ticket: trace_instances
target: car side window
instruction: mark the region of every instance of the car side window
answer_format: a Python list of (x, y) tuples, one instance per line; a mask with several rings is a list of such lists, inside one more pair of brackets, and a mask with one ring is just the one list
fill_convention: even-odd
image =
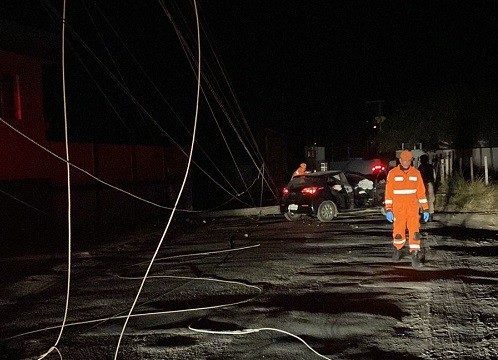
[(341, 191), (343, 188), (342, 183), (340, 179), (337, 175), (333, 175), (335, 176), (330, 177), (327, 179), (327, 183), (331, 190), (336, 191)]

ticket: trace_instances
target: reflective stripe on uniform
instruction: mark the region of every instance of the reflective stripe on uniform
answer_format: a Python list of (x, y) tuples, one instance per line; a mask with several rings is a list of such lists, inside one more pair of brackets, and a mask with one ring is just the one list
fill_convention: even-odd
[(399, 239), (401, 240), (394, 239), (393, 242), (394, 245), (398, 245), (403, 244), (406, 242), (406, 239)]
[(386, 204), (393, 204), (393, 200), (387, 199), (383, 202)]
[(414, 194), (416, 193), (416, 189), (394, 189), (393, 192), (393, 194), (403, 195), (410, 194)]
[(409, 176), (409, 180), (412, 181), (416, 181), (419, 179), (415, 176)]
[(419, 244), (409, 244), (410, 251), (411, 250), (420, 250), (420, 248), (421, 248)]
[(428, 200), (426, 199), (419, 199), (419, 203), (421, 204), (428, 203)]
[(400, 176), (395, 176), (394, 179), (394, 181), (399, 181), (397, 182), (401, 181), (404, 181), (404, 177)]

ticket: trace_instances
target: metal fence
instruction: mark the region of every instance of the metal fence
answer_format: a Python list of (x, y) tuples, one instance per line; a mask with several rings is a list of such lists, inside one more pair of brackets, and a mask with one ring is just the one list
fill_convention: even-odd
[(456, 173), (472, 181), (477, 177), (483, 178), (486, 184), (497, 178), (498, 170), (498, 147), (479, 147), (481, 148), (463, 149), (453, 149), (437, 150), (431, 154), (432, 161), (435, 169), (435, 175), (442, 183), (450, 176)]

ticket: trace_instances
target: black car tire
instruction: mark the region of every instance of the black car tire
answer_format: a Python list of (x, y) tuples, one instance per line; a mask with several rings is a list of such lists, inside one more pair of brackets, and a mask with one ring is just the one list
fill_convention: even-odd
[(284, 212), (284, 216), (287, 220), (292, 221), (296, 221), (302, 218), (302, 214), (295, 214), (290, 212), (286, 212), (285, 214)]
[(332, 201), (330, 200), (326, 200), (321, 203), (318, 208), (317, 215), (319, 221), (324, 222), (329, 222), (333, 220), (337, 215), (338, 212), (336, 204)]

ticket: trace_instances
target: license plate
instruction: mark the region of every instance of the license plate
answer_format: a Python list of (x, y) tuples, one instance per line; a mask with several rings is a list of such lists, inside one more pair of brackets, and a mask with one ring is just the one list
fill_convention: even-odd
[(288, 206), (288, 210), (290, 211), (294, 211), (298, 210), (298, 205), (296, 204), (291, 204)]

